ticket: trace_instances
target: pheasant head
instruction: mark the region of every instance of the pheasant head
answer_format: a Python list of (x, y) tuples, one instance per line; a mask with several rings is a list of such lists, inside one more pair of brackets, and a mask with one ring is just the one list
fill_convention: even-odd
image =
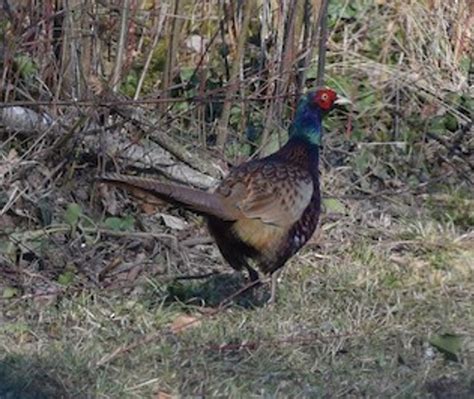
[(337, 105), (349, 104), (351, 102), (345, 98), (340, 96), (333, 90), (328, 88), (323, 88), (305, 94), (299, 101), (295, 117), (292, 125), (290, 129), (290, 137), (296, 136), (306, 139), (310, 144), (321, 145), (321, 126), (323, 116)]

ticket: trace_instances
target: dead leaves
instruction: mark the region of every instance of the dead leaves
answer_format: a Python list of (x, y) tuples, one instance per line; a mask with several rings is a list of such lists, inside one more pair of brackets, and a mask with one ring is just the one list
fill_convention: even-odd
[(177, 398), (177, 396), (167, 393), (163, 391), (159, 391), (154, 395), (153, 399), (173, 399)]
[(196, 327), (200, 326), (202, 321), (202, 318), (184, 314), (183, 315), (179, 315), (172, 323), (170, 327), (171, 332), (175, 334), (177, 334), (181, 333), (186, 330)]
[(184, 230), (188, 227), (188, 223), (183, 219), (169, 214), (161, 213), (160, 214), (160, 215), (164, 222), (166, 226), (172, 229), (177, 230)]

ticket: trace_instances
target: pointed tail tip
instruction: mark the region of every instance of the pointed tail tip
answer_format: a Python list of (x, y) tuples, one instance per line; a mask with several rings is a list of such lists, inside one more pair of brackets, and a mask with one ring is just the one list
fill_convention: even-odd
[[(168, 185), (162, 183), (155, 179), (138, 176), (128, 175), (124, 175), (119, 173), (115, 173), (105, 173), (95, 176), (95, 181), (99, 183), (104, 183), (119, 186), (131, 187), (144, 190), (159, 191), (165, 190), (165, 194), (168, 195), (169, 190)], [(161, 188), (159, 187), (166, 187), (165, 189)]]

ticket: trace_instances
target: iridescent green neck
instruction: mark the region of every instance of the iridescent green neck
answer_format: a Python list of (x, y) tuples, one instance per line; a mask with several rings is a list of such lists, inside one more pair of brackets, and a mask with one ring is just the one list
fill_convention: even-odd
[(299, 137), (312, 144), (319, 146), (321, 143), (321, 139), (322, 111), (318, 108), (309, 104), (306, 95), (299, 103), (294, 120), (290, 128), (290, 139), (293, 137)]

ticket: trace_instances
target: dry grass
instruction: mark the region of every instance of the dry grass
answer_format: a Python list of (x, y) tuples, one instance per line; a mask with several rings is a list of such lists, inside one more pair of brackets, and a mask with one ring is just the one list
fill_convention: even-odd
[[(200, 317), (201, 309), (193, 305), (169, 300), (160, 281), (143, 282), (127, 295), (91, 289), (53, 299), (55, 306), (39, 298), (4, 303), (2, 341), (4, 355), (1, 376), (11, 391), (26, 392), (45, 391), (44, 397), (67, 396), (92, 397), (148, 397), (158, 391), (186, 396), (196, 395), (241, 397), (250, 395), (288, 397), (402, 396), (469, 397), (472, 393), (472, 368), (474, 364), (474, 315), (472, 309), (474, 278), (473, 234), (461, 234), (456, 228), (427, 221), (391, 220), (387, 212), (367, 212), (363, 204), (349, 203), (349, 214), (333, 224), (327, 223), (320, 247), (308, 248), (287, 267), (280, 288), (279, 303), (273, 308), (261, 307), (246, 309), (235, 305), (179, 333), (169, 333), (169, 326), (183, 314)], [(430, 345), (430, 339), (447, 333), (455, 335), (461, 342), (455, 361)], [(155, 339), (97, 368), (96, 363), (122, 345), (127, 345), (161, 331)], [(206, 282), (182, 282), (181, 291), (197, 293)], [(356, 229), (349, 225), (348, 217), (364, 219), (364, 224)]]
[[(0, 167), (0, 398), (104, 397), (247, 397), (405, 397), (466, 398), (474, 396), (474, 238), (472, 100), (469, 59), (472, 15), (468, 1), (331, 1), (327, 83), (353, 99), (354, 107), (327, 120), (321, 169), (325, 207), (321, 234), (284, 269), (277, 306), (271, 308), (261, 305), (269, 291), (264, 287), (234, 300), (231, 306), (216, 313), (209, 310), (242, 286), (242, 277), (226, 274), (199, 280), (174, 280), (179, 275), (229, 272), (213, 244), (195, 237), (207, 237), (199, 217), (161, 205), (136, 207), (136, 202), (120, 193), (103, 193), (92, 184), (93, 176), (104, 167), (173, 174), (183, 159), (210, 181), (228, 168), (224, 158), (232, 163), (276, 147), (284, 137), (295, 92), (314, 81), (314, 26), (303, 23), (305, 9), (275, 8), (277, 2), (258, 1), (249, 23), (249, 41), (240, 55), (237, 35), (243, 23), (242, 10), (220, 8), (214, 3), (168, 1), (160, 8), (145, 9), (133, 2), (126, 22), (112, 3), (77, 2), (77, 12), (63, 21), (66, 28), (57, 42), (46, 35), (55, 20), (48, 6), (33, 15), (28, 0), (16, 3), (18, 23), (12, 24), (9, 14), (1, 20), (0, 31), (7, 44), (2, 49), (1, 97), (3, 101), (69, 101), (73, 97), (109, 102), (109, 107), (73, 106), (33, 107), (47, 112), (60, 125), (39, 132), (27, 124), (19, 132), (1, 128)], [(239, 82), (228, 116), (221, 115), (230, 61), (242, 59), (233, 63)], [(163, 144), (177, 156), (157, 165), (147, 161), (162, 139), (164, 130), (171, 139)], [(146, 144), (143, 160), (108, 145), (127, 140)], [(215, 151), (217, 125), (229, 118), (228, 140), (224, 155)], [(92, 75), (120, 82), (113, 95), (99, 78), (91, 88), (85, 78)], [(188, 46), (196, 31), (209, 47), (196, 51)], [(131, 97), (146, 101), (143, 105), (120, 108), (118, 102)], [(173, 326), (195, 317), (200, 320), (179, 333)], [(179, 98), (210, 95), (212, 102), (185, 102)], [(135, 348), (104, 361), (119, 348), (138, 342)], [(87, 26), (95, 26), (97, 35), (81, 36)], [(169, 103), (153, 104), (158, 96), (171, 97)], [(167, 40), (171, 31), (180, 33), (180, 40)], [(176, 6), (186, 19), (172, 17)], [(286, 22), (292, 18), (296, 28), (290, 32)]]

